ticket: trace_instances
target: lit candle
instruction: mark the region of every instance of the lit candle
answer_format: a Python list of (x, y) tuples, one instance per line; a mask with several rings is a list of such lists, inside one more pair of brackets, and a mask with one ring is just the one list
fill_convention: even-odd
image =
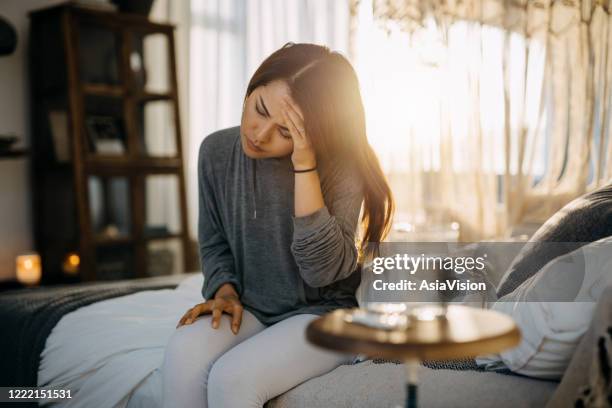
[(21, 255), (16, 258), (16, 266), (17, 278), (20, 283), (27, 285), (35, 285), (39, 283), (41, 278), (41, 262), (39, 254), (24, 254), (26, 255)]
[(69, 252), (66, 256), (63, 262), (62, 267), (64, 273), (71, 275), (76, 275), (79, 271), (80, 259), (79, 255), (73, 252)]

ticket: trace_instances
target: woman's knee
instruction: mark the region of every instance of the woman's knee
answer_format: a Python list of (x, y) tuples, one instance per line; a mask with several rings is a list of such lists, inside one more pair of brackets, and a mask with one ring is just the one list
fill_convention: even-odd
[(174, 332), (170, 338), (166, 346), (164, 360), (164, 367), (173, 371), (180, 371), (182, 376), (191, 374), (207, 372), (217, 355), (213, 347), (210, 347), (206, 339), (207, 337), (205, 327), (197, 327), (206, 323), (197, 321), (193, 325), (181, 327)]
[(210, 371), (208, 382), (208, 401), (209, 407), (226, 407), (230, 408), (239, 407), (262, 407), (269, 398), (268, 394), (265, 387), (265, 381), (259, 381), (248, 374), (248, 370), (244, 370), (239, 361), (236, 361), (231, 358), (231, 354), (227, 354), (220, 357), (213, 365)]
[(162, 407), (190, 406), (206, 407), (206, 384), (209, 371), (213, 361), (211, 357), (206, 355), (206, 346), (202, 343), (203, 335), (193, 330), (187, 330), (189, 327), (181, 327), (172, 334), (166, 346), (162, 371), (163, 384), (162, 397)]
[(179, 354), (190, 353), (196, 351), (198, 347), (195, 347), (202, 336), (193, 330), (188, 330), (192, 328), (185, 327), (181, 327), (173, 332), (166, 346), (166, 354)]
[(210, 315), (198, 319), (192, 324), (182, 326), (174, 331), (166, 346), (164, 360), (164, 368), (169, 373), (179, 373), (183, 376), (188, 375), (208, 374), (213, 362), (229, 349), (258, 330), (260, 323), (249, 321), (237, 336), (232, 333), (229, 326), (229, 319), (222, 319), (221, 325), (216, 329), (212, 328)]

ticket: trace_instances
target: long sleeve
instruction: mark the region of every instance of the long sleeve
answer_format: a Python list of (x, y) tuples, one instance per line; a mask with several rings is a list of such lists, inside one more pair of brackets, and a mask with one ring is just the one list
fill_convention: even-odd
[(357, 266), (358, 255), (355, 240), (355, 234), (363, 198), (363, 194), (360, 181), (354, 172), (336, 171), (327, 184), (329, 188), (323, 188), (326, 205), (312, 214), (306, 216), (293, 218), (294, 224), (293, 242), (291, 248), (295, 260), (301, 276), (310, 287), (323, 287), (346, 278), (354, 272)]
[(242, 289), (239, 281), (235, 273), (233, 255), (227, 239), (223, 231), (221, 217), (218, 206), (217, 193), (214, 188), (212, 177), (212, 168), (210, 164), (211, 157), (207, 153), (207, 143), (205, 138), (200, 147), (198, 161), (199, 208), (198, 225), (198, 237), (201, 263), (204, 276), (204, 284), (202, 290), (202, 294), (205, 299), (212, 298), (221, 285), (228, 283), (232, 283), (240, 296)]

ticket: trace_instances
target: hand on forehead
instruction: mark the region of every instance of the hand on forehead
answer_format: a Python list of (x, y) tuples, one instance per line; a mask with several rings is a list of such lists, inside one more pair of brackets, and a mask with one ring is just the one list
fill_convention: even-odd
[(289, 86), (283, 81), (273, 81), (266, 85), (259, 87), (258, 99), (261, 97), (265, 106), (272, 117), (281, 122), (283, 121), (283, 116), (281, 111), (284, 107), (283, 101), (288, 100), (296, 111), (303, 117), (302, 111), (296, 102), (292, 98)]

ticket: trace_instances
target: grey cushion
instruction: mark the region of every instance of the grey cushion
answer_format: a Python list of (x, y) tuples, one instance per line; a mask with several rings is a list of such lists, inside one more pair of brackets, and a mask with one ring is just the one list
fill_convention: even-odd
[(612, 366), (612, 286), (608, 286), (602, 294), (589, 329), (582, 339), (574, 354), (569, 366), (556, 392), (548, 403), (547, 408), (553, 408), (563, 406), (601, 407), (612, 406), (612, 375), (610, 371)]
[[(317, 408), (342, 407), (367, 408), (403, 406), (405, 395), (405, 365), (391, 364), (373, 364), (371, 360), (354, 365), (343, 365), (324, 375), (305, 382), (269, 402), (266, 406), (270, 408), (296, 408), (300, 407)], [(506, 375), (489, 372), (445, 370), (437, 370), (421, 367), (419, 373), (419, 407), (439, 407), (471, 408), (478, 407), (512, 408), (519, 407), (544, 407), (559, 383), (532, 379), (523, 376)]]
[[(607, 185), (574, 200), (561, 209), (537, 230), (528, 243), (515, 259), (504, 275), (497, 290), (497, 296), (501, 297), (511, 292), (527, 279), (532, 276), (551, 260), (559, 256), (569, 253), (587, 243), (593, 242), (605, 237), (612, 236), (612, 183)], [(564, 243), (550, 246), (549, 242)]]

